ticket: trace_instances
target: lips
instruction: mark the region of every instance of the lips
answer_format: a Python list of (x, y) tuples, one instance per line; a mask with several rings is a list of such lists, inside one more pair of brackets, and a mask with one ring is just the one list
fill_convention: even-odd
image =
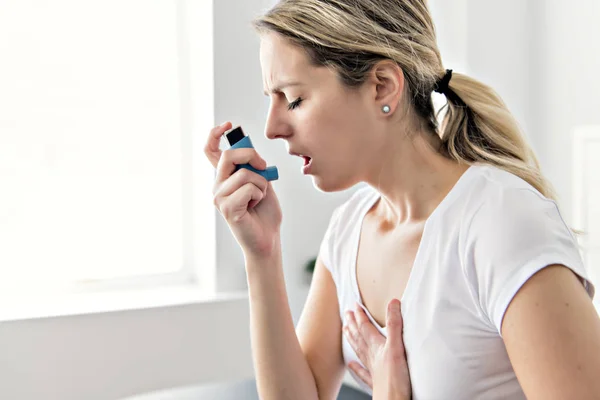
[(312, 167), (312, 157), (299, 153), (300, 152), (289, 151), (289, 154), (295, 156), (302, 158), (304, 162), (302, 168), (303, 174), (307, 174), (311, 171)]
[(289, 152), (289, 154), (293, 156), (297, 156), (304, 159), (304, 165), (306, 165), (310, 162), (311, 158), (311, 157), (306, 155), (294, 152)]

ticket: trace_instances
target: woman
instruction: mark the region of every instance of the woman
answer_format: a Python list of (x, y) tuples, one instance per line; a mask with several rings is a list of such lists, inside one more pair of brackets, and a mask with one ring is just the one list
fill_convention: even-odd
[[(212, 130), (204, 152), (217, 170), (214, 192), (215, 204), (228, 223), (244, 253), (250, 293), (252, 347), (259, 393), (263, 399), (335, 399), (346, 367), (375, 399), (600, 399), (600, 322), (591, 300), (595, 292), (586, 275), (573, 234), (565, 224), (533, 154), (501, 99), (488, 87), (464, 75), (443, 69), (431, 17), (423, 0), (284, 0), (254, 22), (261, 39), (260, 58), (266, 94), (272, 97), (265, 136), (286, 141), (290, 153), (305, 158), (304, 172), (312, 177), (317, 189), (327, 192), (341, 191), (361, 182), (368, 183), (334, 212), (322, 243), (308, 299), (295, 332), (289, 309), (282, 271), (280, 229), (282, 214), (273, 188), (263, 177), (244, 169), (235, 172), (235, 165), (246, 163), (263, 170), (267, 164), (253, 149), (219, 150), (219, 138), (233, 126), (228, 122)], [(439, 128), (432, 104), (433, 90), (447, 97), (447, 112)]]

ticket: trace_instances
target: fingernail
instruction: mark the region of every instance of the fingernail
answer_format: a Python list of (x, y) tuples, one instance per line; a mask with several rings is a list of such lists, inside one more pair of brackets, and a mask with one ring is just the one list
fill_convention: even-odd
[(394, 310), (399, 313), (401, 312), (401, 304), (399, 300), (395, 299), (394, 302)]

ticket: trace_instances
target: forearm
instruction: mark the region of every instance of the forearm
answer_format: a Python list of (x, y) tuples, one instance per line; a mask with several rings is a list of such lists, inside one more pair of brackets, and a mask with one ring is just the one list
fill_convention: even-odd
[(403, 385), (398, 385), (398, 382), (373, 382), (373, 393), (372, 400), (411, 400), (412, 396), (409, 389), (408, 389)]
[(410, 400), (411, 398), (409, 395), (407, 398), (407, 396), (399, 394), (389, 390), (382, 390), (375, 387), (373, 389), (373, 394), (372, 399), (375, 400)]
[(318, 395), (314, 378), (297, 338), (289, 306), (284, 279), (280, 251), (273, 257), (266, 260), (246, 260), (250, 302), (250, 325), (253, 360), (259, 397), (264, 400), (277, 399), (287, 399), (318, 400)]

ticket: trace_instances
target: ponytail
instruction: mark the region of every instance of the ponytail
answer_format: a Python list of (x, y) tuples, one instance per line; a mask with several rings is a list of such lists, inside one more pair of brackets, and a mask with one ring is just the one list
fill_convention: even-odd
[(436, 86), (435, 91), (445, 94), (448, 108), (439, 133), (442, 140), (443, 147), (449, 157), (459, 162), (467, 164), (480, 163), (494, 165), (515, 175), (526, 181), (546, 197), (556, 201), (556, 196), (551, 185), (541, 173), (538, 160), (522, 134), (516, 121), (504, 103), (495, 91), (486, 85), (470, 77), (447, 70), (446, 74)]

